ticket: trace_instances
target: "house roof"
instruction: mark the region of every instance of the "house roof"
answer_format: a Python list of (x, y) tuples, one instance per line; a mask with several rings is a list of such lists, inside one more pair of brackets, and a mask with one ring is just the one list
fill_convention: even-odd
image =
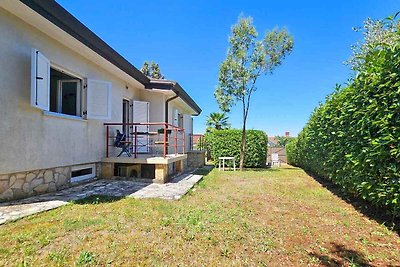
[(171, 90), (196, 112), (196, 115), (199, 115), (202, 111), (201, 109), (195, 102), (176, 81), (167, 80), (163, 79), (156, 79), (150, 78), (150, 82), (146, 85), (145, 84), (145, 88), (150, 89)]
[(278, 140), (274, 137), (276, 136), (268, 136), (268, 145), (271, 146), (275, 146), (278, 144)]
[[(129, 62), (93, 32), (55, 1), (53, 0), (19, 0), (24, 4), (55, 25), (73, 37), (86, 46), (142, 84), (147, 88), (154, 88), (154, 86), (162, 84), (150, 79)], [(170, 83), (166, 88), (156, 88), (159, 89), (172, 90), (188, 105), (199, 114), (201, 113), (201, 109), (177, 82), (171, 81), (166, 81)]]
[(144, 85), (149, 82), (149, 79), (141, 72), (94, 33), (71, 14), (55, 1), (51, 0), (19, 0), (23, 3), (49, 21), (57, 26), (107, 60)]

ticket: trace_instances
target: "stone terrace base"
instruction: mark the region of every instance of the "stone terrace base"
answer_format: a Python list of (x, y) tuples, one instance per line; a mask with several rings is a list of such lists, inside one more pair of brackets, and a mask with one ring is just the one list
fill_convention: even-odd
[(177, 174), (184, 172), (185, 170), (187, 155), (185, 154), (180, 154), (176, 155), (169, 155), (165, 158), (161, 157), (155, 157), (148, 155), (141, 155), (137, 158), (127, 157), (114, 157), (104, 158), (102, 161), (101, 168), (102, 178), (111, 179), (120, 178), (117, 170), (118, 166), (136, 166), (140, 169), (144, 166), (152, 167), (150, 169), (154, 168), (154, 174), (151, 169), (151, 173), (146, 175), (142, 174), (134, 178), (146, 179), (150, 182), (161, 183), (165, 183), (169, 181), (171, 177)]
[(203, 150), (192, 150), (187, 152), (187, 168), (191, 170), (192, 169), (194, 169), (202, 167), (205, 165), (205, 151)]

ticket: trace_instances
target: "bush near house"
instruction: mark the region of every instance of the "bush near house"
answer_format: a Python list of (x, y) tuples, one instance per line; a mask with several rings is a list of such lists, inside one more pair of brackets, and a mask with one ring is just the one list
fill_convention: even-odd
[(299, 157), (299, 153), (300, 149), (298, 149), (298, 138), (296, 137), (294, 137), (290, 142), (285, 145), (287, 160), (287, 162), (293, 165), (299, 166), (299, 161), (300, 161)]
[[(205, 138), (208, 150), (211, 152), (211, 157), (214, 161), (218, 165), (218, 157), (225, 156), (234, 156), (236, 159), (236, 163), (238, 167), (240, 156), (240, 149), (242, 134), (242, 130), (237, 129), (233, 130), (217, 130), (207, 134)], [(258, 130), (246, 130), (246, 149), (244, 165), (246, 167), (262, 167), (266, 165), (267, 147), (268, 138), (265, 132)]]
[(299, 135), (297, 139), (287, 145), (288, 160), (291, 164), (299, 166), (319, 176), (326, 177), (342, 187), (347, 191), (364, 199), (378, 206), (387, 208), (392, 214), (400, 216), (400, 73), (400, 45), (392, 45), (373, 50), (366, 56), (362, 69), (350, 84), (344, 88), (337, 87), (336, 91), (326, 99), (325, 103), (316, 108), (307, 124)]

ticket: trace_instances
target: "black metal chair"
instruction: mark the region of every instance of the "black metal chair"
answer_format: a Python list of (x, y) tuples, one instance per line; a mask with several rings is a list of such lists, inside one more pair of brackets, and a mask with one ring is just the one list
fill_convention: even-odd
[(116, 133), (117, 133), (116, 136), (114, 143), (114, 147), (121, 148), (121, 152), (119, 153), (117, 157), (119, 157), (124, 153), (126, 153), (128, 157), (131, 157), (132, 155), (129, 150), (130, 146), (132, 142), (128, 141), (126, 141), (126, 136), (123, 132), (122, 134), (117, 128)]

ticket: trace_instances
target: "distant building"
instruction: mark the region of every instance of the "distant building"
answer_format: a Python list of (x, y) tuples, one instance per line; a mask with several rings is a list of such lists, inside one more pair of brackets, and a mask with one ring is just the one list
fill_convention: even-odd
[[(268, 163), (272, 162), (271, 154), (278, 154), (279, 159), (281, 162), (282, 163), (287, 163), (286, 151), (285, 147), (280, 146), (278, 136), (269, 136), (268, 139), (268, 144), (267, 161)], [(285, 132), (285, 137), (290, 137), (290, 132)]]

